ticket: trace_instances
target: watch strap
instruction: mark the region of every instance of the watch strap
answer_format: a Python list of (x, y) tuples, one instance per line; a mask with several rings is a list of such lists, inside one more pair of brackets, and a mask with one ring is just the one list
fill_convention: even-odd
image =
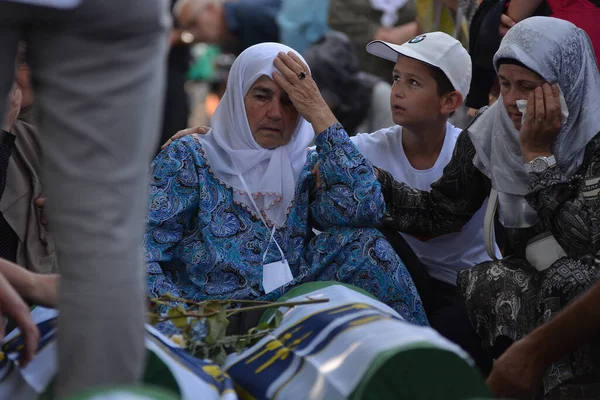
[(524, 163), (525, 172), (530, 173), (534, 172), (533, 167), (533, 166), (538, 160), (542, 160), (545, 162), (546, 166), (543, 171), (537, 171), (539, 172), (543, 172), (547, 170), (547, 169), (556, 165), (556, 159), (554, 155), (552, 155), (548, 157), (538, 156), (534, 158), (529, 162), (525, 164)]

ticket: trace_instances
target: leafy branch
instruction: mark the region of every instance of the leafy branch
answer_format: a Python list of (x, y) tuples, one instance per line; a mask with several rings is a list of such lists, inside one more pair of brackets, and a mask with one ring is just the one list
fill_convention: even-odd
[[(265, 310), (271, 308), (290, 307), (328, 302), (328, 299), (319, 299), (291, 302), (274, 302), (250, 300), (212, 300), (199, 302), (185, 299), (168, 294), (150, 300), (150, 323), (154, 325), (162, 322), (171, 321), (182, 333), (180, 338), (188, 351), (194, 356), (204, 359), (210, 359), (221, 365), (225, 363), (226, 356), (234, 352), (239, 353), (250, 347), (274, 330), (280, 325), (283, 315), (280, 310), (276, 310), (275, 314), (268, 323), (262, 323), (251, 329), (247, 333), (238, 335), (226, 335), (230, 317), (237, 314), (248, 312)], [(205, 324), (206, 335), (199, 339), (195, 332), (200, 322)]]

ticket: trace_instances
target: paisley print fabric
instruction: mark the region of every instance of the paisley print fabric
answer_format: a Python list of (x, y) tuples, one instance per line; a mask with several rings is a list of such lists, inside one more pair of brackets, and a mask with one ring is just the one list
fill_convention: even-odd
[[(158, 155), (152, 165), (148, 227), (144, 241), (148, 272), (148, 289), (150, 297), (168, 293), (198, 301), (214, 298), (275, 300), (292, 287), (301, 283), (319, 280), (336, 280), (365, 289), (393, 308), (409, 321), (421, 325), (426, 325), (427, 321), (420, 299), (408, 272), (392, 248), (376, 229), (355, 227), (373, 225), (382, 217), (385, 207), (379, 184), (370, 163), (360, 155), (339, 123), (316, 137), (316, 151), (310, 151), (297, 185), (295, 199), (289, 209), (285, 225), (275, 231), (275, 238), (283, 250), (295, 279), (285, 286), (266, 295), (262, 287), (263, 256), (269, 242), (270, 233), (255, 213), (240, 203), (234, 202), (232, 190), (214, 176), (200, 143), (193, 135), (176, 141)], [(315, 182), (311, 171), (318, 162), (323, 186), (313, 197), (310, 193)], [(265, 264), (278, 261), (281, 257), (274, 242), (269, 243)], [(308, 220), (314, 220), (324, 232), (316, 237)]]
[[(492, 347), (499, 342), (498, 338), (507, 338), (514, 341), (523, 337), (558, 312), (575, 297), (586, 290), (597, 281), (600, 249), (600, 133), (586, 147), (583, 162), (573, 176), (569, 177), (552, 167), (542, 174), (530, 174), (528, 191), (525, 198), (541, 219), (535, 226), (521, 229), (504, 229), (504, 259), (496, 262), (486, 262), (459, 273), (458, 284), (465, 297), (470, 319), (485, 347)], [(475, 148), (466, 130), (459, 136), (452, 159), (445, 169), (443, 177), (432, 185), (431, 193), (412, 189), (403, 183), (396, 182), (387, 171), (379, 170), (379, 177), (386, 203), (385, 224), (398, 230), (414, 234), (439, 235), (459, 230), (480, 206), (489, 193), (492, 182), (473, 163)], [(562, 383), (590, 375), (592, 371), (589, 347), (584, 347), (548, 369), (544, 381), (546, 393), (557, 387)], [(525, 260), (525, 249), (529, 241), (540, 234), (550, 231), (569, 256), (558, 260), (541, 274)]]
[[(486, 347), (493, 347), (499, 338), (507, 338), (513, 341), (521, 339), (538, 326), (548, 321), (571, 301), (593, 285), (598, 278), (598, 272), (595, 266), (591, 266), (568, 258), (563, 258), (554, 263), (550, 268), (539, 274), (524, 258), (510, 257), (503, 260), (483, 263), (470, 270), (466, 270), (459, 274), (459, 282), (467, 301), (471, 321)], [(546, 372), (544, 378), (544, 387), (546, 393), (560, 385), (578, 377), (595, 375), (589, 345), (577, 350), (553, 365)]]

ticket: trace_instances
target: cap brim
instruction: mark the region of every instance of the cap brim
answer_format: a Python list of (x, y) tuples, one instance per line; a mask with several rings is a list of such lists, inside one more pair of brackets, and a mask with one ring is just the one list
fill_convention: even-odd
[(380, 40), (376, 40), (367, 44), (366, 49), (367, 52), (375, 56), (391, 61), (396, 62), (400, 53), (397, 49), (400, 46), (394, 45)]
[(423, 57), (420, 53), (412, 51), (405, 46), (390, 43), (378, 40), (369, 43), (366, 47), (367, 52), (373, 55), (393, 62), (397, 62), (399, 54), (419, 61), (429, 65), (436, 67)]

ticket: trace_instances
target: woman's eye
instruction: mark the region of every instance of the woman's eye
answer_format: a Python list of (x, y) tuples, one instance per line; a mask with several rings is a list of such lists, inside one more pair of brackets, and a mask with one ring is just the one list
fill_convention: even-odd
[(412, 79), (409, 82), (411, 86), (420, 86), (420, 85), (416, 80)]

